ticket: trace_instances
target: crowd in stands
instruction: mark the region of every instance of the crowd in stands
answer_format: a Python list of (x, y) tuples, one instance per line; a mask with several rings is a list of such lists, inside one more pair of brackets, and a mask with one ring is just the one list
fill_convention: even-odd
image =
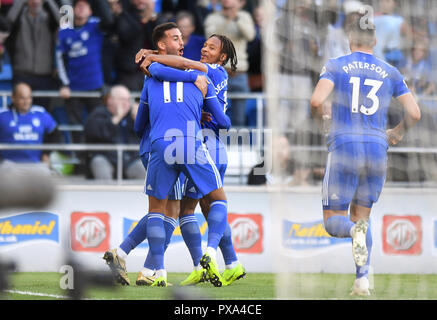
[[(262, 29), (266, 22), (261, 0), (0, 0), (0, 90), (11, 90), (16, 84), (25, 83), (33, 90), (57, 90), (60, 98), (35, 97), (32, 104), (43, 106), (58, 124), (75, 124), (84, 126), (85, 131), (74, 131), (71, 137), (62, 137), (69, 142), (132, 143), (129, 137), (123, 133), (129, 126), (136, 107), (124, 113), (117, 123), (111, 122), (117, 134), (107, 138), (97, 138), (89, 132), (87, 122), (101, 118), (113, 119), (115, 112), (108, 103), (111, 99), (75, 97), (75, 91), (89, 91), (118, 96), (122, 92), (129, 94), (142, 90), (143, 76), (134, 62), (135, 55), (140, 48), (152, 49), (152, 30), (158, 24), (169, 21), (177, 23), (184, 37), (184, 56), (198, 61), (201, 49), (206, 38), (215, 33), (227, 35), (234, 43), (238, 57), (237, 71), (229, 74), (229, 93), (261, 92), (265, 90), (262, 59)], [(408, 136), (403, 146), (435, 146), (437, 140), (432, 138), (433, 128), (437, 123), (436, 103), (433, 99), (437, 90), (437, 76), (433, 69), (437, 63), (437, 3), (429, 0), (276, 0), (276, 27), (278, 44), (273, 49), (280, 53), (280, 68), (277, 83), (281, 99), (277, 126), (284, 131), (290, 144), (324, 145), (324, 136), (310, 118), (308, 101), (324, 62), (328, 59), (349, 53), (347, 26), (365, 4), (373, 7), (378, 43), (374, 53), (399, 68), (404, 75), (410, 87), (418, 95), (424, 116), (420, 126)], [(389, 171), (391, 180), (437, 180), (436, 169), (430, 169), (429, 159), (435, 167), (435, 155), (429, 155), (425, 158), (415, 154), (391, 155), (396, 165)], [(324, 157), (300, 154), (298, 159), (291, 157), (292, 169), (304, 181), (319, 179), (323, 161), (313, 161)], [(232, 99), (229, 110), (233, 126), (240, 127), (254, 125), (253, 100)], [(90, 155), (85, 160), (89, 164), (87, 173), (91, 176), (114, 174), (114, 164), (111, 155), (104, 173), (91, 170), (94, 155)], [(395, 107), (389, 118), (394, 124), (401, 116)], [(124, 175), (139, 177), (135, 169)], [(126, 166), (134, 162), (128, 160)]]

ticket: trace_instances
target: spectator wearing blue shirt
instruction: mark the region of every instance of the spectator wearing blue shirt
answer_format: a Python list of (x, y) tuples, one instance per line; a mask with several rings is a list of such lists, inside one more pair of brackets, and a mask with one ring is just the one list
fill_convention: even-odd
[(203, 46), (206, 39), (203, 36), (194, 34), (195, 29), (195, 25), (194, 16), (190, 13), (185, 11), (181, 11), (176, 17), (176, 22), (178, 27), (182, 34), (184, 43), (184, 48), (183, 57), (187, 58), (192, 60), (199, 61), (201, 57), (201, 50)]
[[(104, 35), (103, 30), (112, 24), (112, 14), (109, 6), (106, 1), (98, 1), (101, 7), (99, 11), (107, 13), (100, 18), (92, 16), (92, 9), (88, 0), (79, 0), (74, 2), (74, 28), (67, 26), (59, 31), (56, 54), (59, 77), (62, 83), (60, 94), (62, 98), (67, 99), (66, 104), (66, 110), (71, 124), (83, 124), (83, 106), (90, 112), (100, 103), (100, 99), (96, 98), (70, 98), (72, 91), (93, 91), (102, 89), (104, 83), (102, 61), (102, 47)], [(73, 142), (81, 142), (81, 137), (77, 135), (73, 135)]]
[[(0, 112), (0, 143), (13, 144), (40, 144), (48, 142), (59, 142), (59, 133), (56, 122), (53, 118), (43, 107), (32, 104), (32, 91), (29, 85), (25, 83), (19, 83), (13, 87), (12, 98), (12, 104), (9, 109), (2, 109)], [(40, 150), (2, 150), (0, 153), (0, 159), (2, 162), (6, 161), (18, 163), (32, 163), (49, 162), (48, 154), (44, 153)]]

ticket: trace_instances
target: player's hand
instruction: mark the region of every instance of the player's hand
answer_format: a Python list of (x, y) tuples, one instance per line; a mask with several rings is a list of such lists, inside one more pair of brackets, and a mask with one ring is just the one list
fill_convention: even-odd
[(153, 61), (152, 59), (152, 55), (148, 55), (143, 61), (140, 66), (140, 70), (149, 77), (151, 77), (151, 75), (149, 71), (148, 72), (148, 68)]
[(144, 58), (151, 54), (158, 54), (158, 51), (154, 50), (142, 49), (136, 54), (135, 61), (136, 64), (140, 63)]
[(212, 114), (208, 112), (206, 112), (202, 110), (201, 115), (201, 123), (203, 124), (205, 122), (210, 122), (212, 119)]
[(202, 92), (203, 97), (205, 98), (207, 91), (207, 87), (209, 83), (209, 82), (205, 76), (203, 76), (199, 75), (194, 83), (198, 89)]
[(403, 139), (403, 135), (399, 133), (396, 129), (387, 129), (386, 132), (387, 138), (390, 145), (396, 145)]
[(61, 98), (64, 99), (69, 99), (71, 95), (71, 91), (69, 87), (65, 86), (61, 88), (59, 92)]
[(322, 116), (322, 130), (324, 134), (328, 134), (330, 130), (331, 122), (331, 116), (326, 114)]

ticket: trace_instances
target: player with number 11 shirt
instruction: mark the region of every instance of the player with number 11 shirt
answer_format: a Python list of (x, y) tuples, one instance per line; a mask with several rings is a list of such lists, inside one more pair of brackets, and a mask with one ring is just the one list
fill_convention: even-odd
[[(351, 54), (327, 61), (321, 72), (320, 79), (311, 98), (311, 110), (314, 117), (319, 120), (323, 118), (323, 106), (332, 92), (332, 111), (330, 132), (328, 138), (328, 156), (322, 190), (322, 200), (325, 230), (333, 237), (352, 238), (352, 252), (356, 267), (356, 279), (351, 294), (362, 295), (370, 295), (368, 278), (372, 238), (369, 222), (371, 207), (378, 199), (385, 182), (388, 144), (396, 145), (407, 131), (420, 119), (420, 111), (401, 74), (396, 68), (373, 56), (373, 48), (376, 43), (375, 28), (370, 22), (362, 23), (364, 18), (351, 23), (349, 37)], [(387, 112), (392, 98), (398, 99), (404, 109), (404, 118), (395, 128), (387, 130)], [(350, 210), (350, 219), (347, 217)]]

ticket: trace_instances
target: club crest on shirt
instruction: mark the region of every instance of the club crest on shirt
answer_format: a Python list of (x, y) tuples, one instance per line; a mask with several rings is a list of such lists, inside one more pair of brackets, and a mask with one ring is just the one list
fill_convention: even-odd
[(35, 127), (39, 127), (40, 125), (41, 124), (39, 119), (37, 118), (33, 118), (32, 121), (33, 126)]
[(89, 38), (89, 32), (87, 31), (83, 31), (80, 35), (82, 40), (85, 41), (87, 41)]
[(321, 71), (320, 76), (321, 76), (326, 73), (327, 69), (326, 71), (326, 66), (323, 66), (323, 67)]

